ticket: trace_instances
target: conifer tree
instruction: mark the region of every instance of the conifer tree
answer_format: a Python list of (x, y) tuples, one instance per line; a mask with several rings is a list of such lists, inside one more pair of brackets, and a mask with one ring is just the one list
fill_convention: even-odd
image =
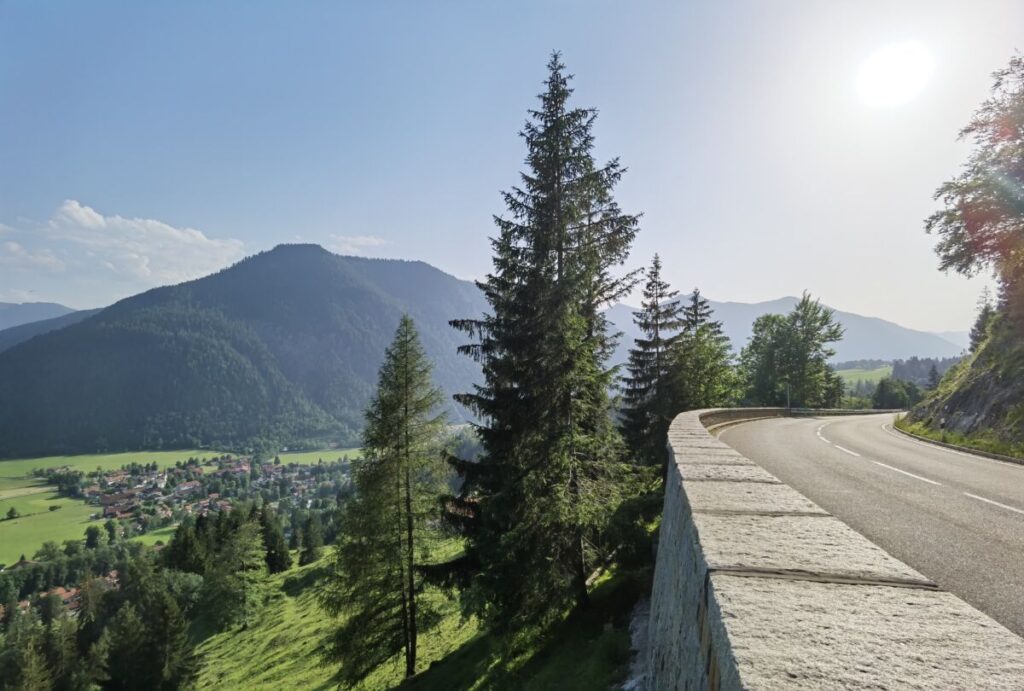
[(299, 558), (299, 565), (306, 565), (315, 562), (321, 557), (323, 544), (323, 535), (321, 523), (319, 517), (315, 514), (310, 514), (303, 525), (302, 538), (302, 549)]
[(261, 528), (266, 554), (266, 563), (270, 574), (277, 573), (290, 569), (292, 563), (292, 559), (287, 546), (280, 520), (274, 512), (265, 506), (259, 515)]
[[(207, 566), (204, 587), (209, 613), (217, 624), (224, 626), (240, 618), (247, 625), (257, 584), (265, 572), (266, 567), (262, 536), (258, 525), (253, 519), (243, 519), (237, 527), (228, 532)], [(222, 516), (221, 522), (226, 526), (230, 522)]]
[(320, 599), (329, 613), (346, 615), (346, 620), (331, 636), (327, 658), (341, 663), (341, 674), (348, 682), (354, 683), (395, 654), (403, 651), (406, 677), (415, 675), (419, 634), (439, 619), (430, 602), (420, 597), (424, 585), (422, 571), (439, 536), (438, 525), (447, 469), (441, 454), (443, 428), (442, 395), (431, 381), (431, 368), (411, 318), (404, 316), (379, 372), (378, 390), (367, 411), (363, 442), (363, 457), (351, 462), (355, 494), (343, 507), (342, 525), (329, 584)]
[(491, 309), (483, 318), (453, 321), (454, 326), (468, 333), (474, 341), (459, 350), (480, 360), (485, 380), (474, 392), (456, 397), (485, 421), (479, 432), (485, 452), (479, 463), (454, 462), (464, 478), (461, 495), (448, 503), (453, 522), (466, 528), (469, 545), (465, 558), (456, 566), (474, 570), (472, 602), (498, 629), (530, 624), (543, 628), (570, 607), (588, 602), (586, 578), (604, 552), (604, 529), (622, 494), (622, 442), (611, 421), (608, 391), (616, 373), (606, 365), (616, 339), (600, 309), (624, 295), (635, 282), (632, 274), (613, 275), (626, 260), (638, 226), (638, 217), (622, 213), (611, 194), (624, 171), (616, 158), (601, 167), (592, 157), (595, 110), (569, 107), (569, 78), (556, 52), (548, 64), (546, 89), (522, 132), (527, 148), (527, 171), (521, 175), (522, 185), (504, 194), (509, 217), (497, 217), (492, 272), (480, 284)]
[(634, 322), (642, 334), (630, 351), (625, 380), (623, 435), (639, 461), (649, 465), (661, 465), (664, 461), (667, 430), (675, 411), (670, 387), (671, 361), (671, 349), (680, 336), (683, 325), (682, 307), (676, 299), (678, 292), (671, 289), (661, 276), (662, 263), (656, 253), (647, 274), (640, 311), (634, 313)]
[(713, 311), (708, 302), (695, 287), (682, 311), (683, 319), (683, 331), (672, 345), (671, 361), (673, 396), (676, 412), (725, 405), (733, 398), (735, 391), (735, 378), (732, 366), (732, 354), (729, 339), (724, 335), (721, 322), (713, 320)]

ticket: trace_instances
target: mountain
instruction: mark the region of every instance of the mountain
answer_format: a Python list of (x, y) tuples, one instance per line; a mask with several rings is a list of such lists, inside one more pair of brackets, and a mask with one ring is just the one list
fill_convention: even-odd
[(1, 352), (41, 334), (46, 333), (60, 329), (83, 320), (99, 312), (99, 309), (72, 311), (61, 316), (25, 323), (0, 330), (0, 352)]
[[(961, 354), (963, 347), (936, 334), (910, 329), (885, 320), (836, 310), (836, 318), (846, 329), (843, 340), (836, 344), (834, 361), (873, 359), (892, 360), (913, 357), (951, 357)], [(716, 319), (722, 322), (725, 333), (730, 338), (734, 351), (739, 352), (749, 339), (753, 323), (757, 317), (770, 313), (787, 314), (800, 300), (795, 297), (784, 297), (773, 301), (754, 303), (709, 301)], [(632, 321), (632, 314), (637, 308), (617, 303), (606, 312), (610, 321), (624, 334), (615, 357), (615, 362), (625, 362), (628, 358), (628, 349), (638, 332)]]
[(939, 337), (959, 347), (963, 350), (968, 350), (970, 347), (970, 333), (967, 331), (942, 331), (934, 333)]
[(74, 312), (71, 308), (59, 304), (39, 302), (27, 303), (8, 303), (0, 302), (0, 330), (42, 320), (58, 317)]
[(315, 245), (284, 245), (244, 260), (216, 274), (179, 285), (154, 289), (121, 301), (78, 322), (38, 335), (0, 353), (0, 457), (144, 448), (273, 446), (329, 437), (345, 443), (357, 442), (364, 408), (376, 386), (377, 369), (403, 312), (415, 319), (427, 353), (435, 363), (435, 381), (447, 393), (468, 390), (480, 372), (474, 361), (455, 352), (463, 337), (448, 325), (448, 319), (481, 315), (486, 305), (476, 285), (454, 278), (424, 263), (337, 256)]

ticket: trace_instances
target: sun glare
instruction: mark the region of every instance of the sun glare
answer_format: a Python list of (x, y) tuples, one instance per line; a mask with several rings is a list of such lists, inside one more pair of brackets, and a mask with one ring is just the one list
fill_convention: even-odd
[(898, 106), (907, 103), (923, 91), (931, 79), (934, 67), (934, 60), (928, 49), (919, 42), (913, 41), (887, 45), (877, 50), (866, 59), (860, 68), (857, 79), (857, 87), (861, 100), (868, 106), (881, 108)]

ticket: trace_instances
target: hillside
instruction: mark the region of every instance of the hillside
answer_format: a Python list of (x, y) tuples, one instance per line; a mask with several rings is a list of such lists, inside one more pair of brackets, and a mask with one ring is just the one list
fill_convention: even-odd
[[(888, 361), (913, 357), (952, 357), (960, 354), (963, 347), (936, 334), (910, 329), (882, 319), (835, 310), (836, 318), (846, 329), (843, 340), (836, 344), (835, 361), (879, 359)], [(734, 350), (738, 352), (748, 341), (754, 320), (765, 314), (784, 314), (790, 312), (799, 299), (795, 297), (785, 297), (775, 300), (756, 303), (724, 302), (709, 301), (716, 319), (722, 322), (725, 334), (729, 337)], [(617, 362), (625, 362), (628, 357), (628, 347), (638, 332), (632, 321), (632, 314), (637, 308), (622, 304), (610, 308), (607, 313), (614, 326), (625, 334), (615, 357)]]
[(10, 303), (0, 302), (0, 330), (20, 325), (61, 316), (74, 312), (71, 308), (55, 303), (36, 302), (28, 303)]
[(994, 452), (1024, 457), (1024, 341), (1008, 319), (1001, 317), (991, 326), (988, 338), (977, 352), (952, 368), (943, 378), (938, 388), (908, 415), (908, 422), (922, 425), (922, 432), (946, 433), (949, 441), (966, 444)]
[(39, 335), (60, 329), (83, 320), (99, 312), (99, 309), (72, 311), (64, 315), (21, 324), (0, 330), (0, 353), (16, 345)]
[(210, 276), (178, 285), (156, 289), (121, 301), (77, 323), (38, 336), (0, 353), (0, 457), (188, 446), (231, 448), (262, 443), (270, 445), (327, 437), (351, 444), (356, 443), (363, 409), (375, 385), (377, 368), (402, 314), (408, 312), (417, 324), (427, 353), (436, 364), (435, 381), (448, 393), (466, 390), (478, 375), (477, 365), (454, 351), (462, 339), (447, 323), (450, 318), (479, 315), (485, 305), (474, 284), (459, 280), (423, 263), (336, 256), (315, 245), (283, 245)]

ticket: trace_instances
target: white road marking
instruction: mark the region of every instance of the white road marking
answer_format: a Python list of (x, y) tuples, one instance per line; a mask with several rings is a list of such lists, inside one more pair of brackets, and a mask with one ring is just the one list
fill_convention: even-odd
[(909, 472), (892, 466), (878, 461), (871, 461), (875, 464), (916, 479), (933, 485), (942, 486), (941, 483), (935, 481)]
[(881, 428), (889, 434), (906, 442), (914, 444), (941, 452), (960, 456), (979, 461), (985, 461), (989, 463), (997, 463), (1005, 467), (1009, 465), (1007, 462), (989, 458), (971, 453), (967, 451), (961, 451), (925, 442), (895, 431), (892, 427), (891, 423), (884, 423)]
[(974, 499), (994, 505), (1004, 509), (1024, 515), (1024, 510), (1007, 505), (990, 499), (967, 492), (963, 492), (963, 494)]
[(833, 443), (833, 446), (841, 451), (856, 457), (860, 457), (860, 454)]

